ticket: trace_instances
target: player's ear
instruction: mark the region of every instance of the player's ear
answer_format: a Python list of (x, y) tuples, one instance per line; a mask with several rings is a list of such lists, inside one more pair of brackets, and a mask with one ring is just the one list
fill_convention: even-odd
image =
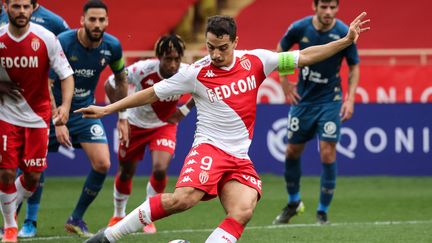
[(315, 13), (316, 13), (317, 7), (318, 6), (316, 6), (314, 1), (312, 1), (312, 9), (314, 12)]
[(80, 19), (80, 23), (83, 28), (85, 21), (85, 17), (83, 14)]
[(237, 35), (234, 41), (234, 48), (232, 49), (236, 49), (238, 42), (239, 38)]

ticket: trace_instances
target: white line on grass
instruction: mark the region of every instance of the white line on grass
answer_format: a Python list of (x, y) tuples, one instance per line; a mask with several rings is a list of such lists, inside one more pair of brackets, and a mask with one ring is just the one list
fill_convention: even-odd
[[(357, 226), (380, 225), (399, 225), (422, 224), (432, 224), (432, 220), (419, 220), (415, 221), (387, 221), (365, 222), (357, 222), (333, 223), (323, 226), (319, 224), (292, 224), (276, 225), (254, 226), (249, 226), (244, 230), (261, 230), (268, 229), (291, 228), (318, 227), (330, 227), (353, 226)], [(49, 241), (65, 239), (76, 238), (78, 237), (70, 235), (68, 236), (61, 236), (41, 237), (37, 237), (26, 239), (20, 239), (20, 242), (42, 241)], [(211, 232), (215, 229), (183, 229), (179, 230), (166, 230), (156, 232), (159, 234), (186, 233), (207, 232)], [(145, 235), (141, 232), (132, 234), (133, 235)]]

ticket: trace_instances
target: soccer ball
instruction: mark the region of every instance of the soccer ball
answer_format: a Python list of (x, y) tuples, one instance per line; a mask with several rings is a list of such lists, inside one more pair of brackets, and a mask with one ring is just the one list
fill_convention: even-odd
[(170, 241), (167, 243), (191, 243), (189, 241), (181, 239), (178, 239)]

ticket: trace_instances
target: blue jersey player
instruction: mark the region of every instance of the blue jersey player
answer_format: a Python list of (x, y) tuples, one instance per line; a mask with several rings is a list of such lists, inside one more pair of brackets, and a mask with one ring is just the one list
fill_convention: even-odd
[[(285, 165), (285, 178), (288, 195), (288, 204), (272, 223), (277, 224), (288, 223), (292, 217), (304, 211), (304, 206), (300, 196), (301, 156), (306, 142), (312, 139), (317, 134), (319, 138), (319, 148), (322, 167), (319, 204), (317, 210), (317, 222), (323, 224), (328, 223), (327, 212), (334, 194), (337, 170), (336, 157), (336, 145), (339, 139), (341, 122), (350, 119), (354, 110), (354, 97), (359, 78), (359, 59), (356, 46), (352, 45), (335, 55), (319, 63), (304, 67), (300, 70), (298, 83), (289, 82), (286, 76), (281, 75), (281, 82), (285, 93), (292, 103), (288, 118), (288, 141)], [(306, 17), (297, 21), (290, 26), (278, 45), (278, 51), (287, 51), (295, 44), (299, 44), (299, 49), (304, 49), (310, 46), (325, 44), (344, 37), (350, 28), (335, 17), (339, 4), (339, 0), (314, 0), (313, 9), (316, 15)], [(340, 68), (344, 57), (349, 65), (349, 89), (344, 100), (341, 88)]]
[[(27, 207), (25, 220), (22, 227), (18, 233), (18, 237), (23, 238), (34, 237), (37, 232), (37, 220), (38, 212), (42, 194), (45, 177), (44, 172), (42, 172), (40, 178), (39, 185), (36, 190), (33, 194), (27, 201)], [(35, 0), (30, 2), (34, 5), (34, 9), (30, 21), (34, 23), (38, 24), (42, 26), (56, 35), (57, 35), (69, 29), (68, 25), (64, 19), (41, 5)], [(2, 6), (0, 16), (0, 26), (6, 25), (9, 21), (8, 15), (7, 15)], [(21, 170), (19, 170), (17, 175), (21, 175)], [(19, 212), (21, 205), (19, 205), (17, 212)]]
[[(104, 32), (108, 24), (107, 7), (101, 0), (89, 0), (84, 6), (84, 13), (81, 19), (81, 28), (63, 32), (58, 37), (67, 58), (74, 71), (75, 89), (71, 107), (71, 111), (94, 104), (94, 94), (100, 74), (109, 65), (115, 76), (116, 87), (114, 96), (118, 99), (125, 97), (127, 93), (127, 83), (121, 46), (118, 40), (113, 36)], [(59, 126), (51, 127), (50, 134), (49, 151), (57, 151), (60, 144), (69, 147), (73, 146), (84, 150), (90, 160), (92, 168), (85, 181), (81, 195), (75, 208), (65, 224), (65, 229), (69, 232), (84, 236), (90, 235), (87, 226), (83, 220), (84, 213), (102, 188), (107, 173), (110, 167), (110, 156), (105, 131), (100, 119), (83, 119), (80, 114), (71, 113), (70, 118), (66, 126)], [(61, 88), (58, 81), (58, 77), (50, 75), (54, 82), (53, 94), (57, 103), (61, 102)]]

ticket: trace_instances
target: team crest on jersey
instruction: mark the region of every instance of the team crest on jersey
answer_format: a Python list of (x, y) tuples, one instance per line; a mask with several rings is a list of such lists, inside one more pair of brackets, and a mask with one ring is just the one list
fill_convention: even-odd
[(305, 36), (301, 39), (301, 42), (305, 43), (309, 43), (310, 42), (308, 38)]
[(246, 58), (242, 58), (240, 61), (241, 66), (245, 69), (249, 71), (251, 68), (251, 64), (250, 60)]
[(31, 42), (31, 46), (34, 51), (37, 51), (40, 47), (40, 42), (38, 38), (33, 38)]
[(205, 171), (201, 171), (199, 175), (199, 180), (201, 184), (204, 184), (208, 181), (209, 177), (208, 173)]
[(73, 55), (68, 59), (71, 61), (78, 61), (78, 57), (74, 55)]

